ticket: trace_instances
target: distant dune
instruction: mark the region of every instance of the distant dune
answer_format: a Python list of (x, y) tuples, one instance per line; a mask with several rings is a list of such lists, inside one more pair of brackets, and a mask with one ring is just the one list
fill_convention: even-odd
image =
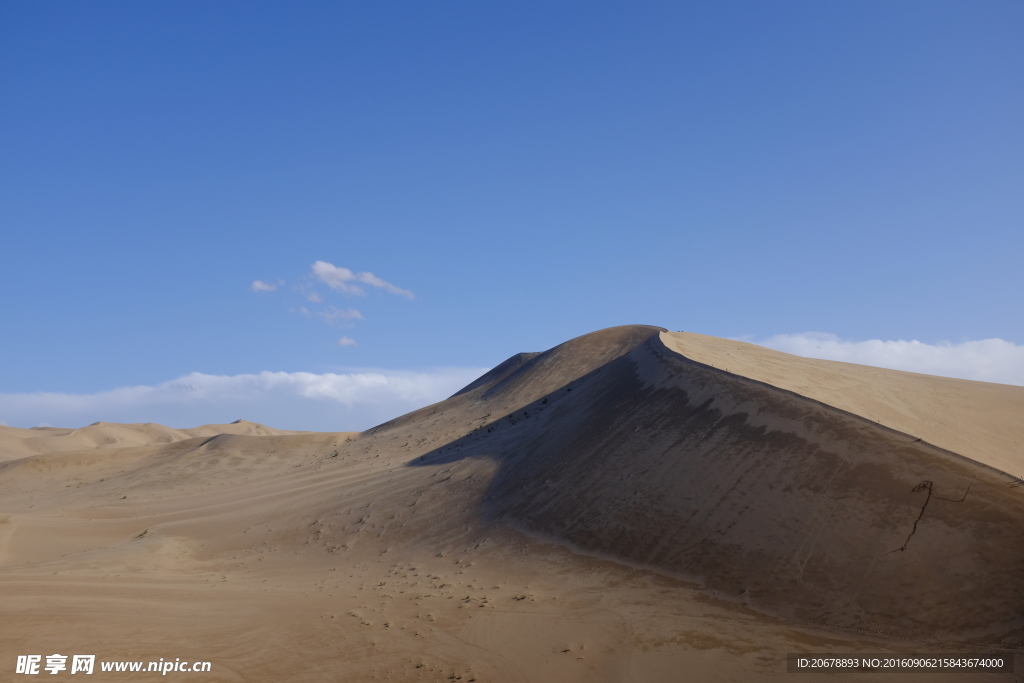
[(4, 460), (45, 453), (164, 444), (200, 437), (207, 437), (226, 434), (262, 436), (294, 434), (300, 433), (275, 429), (243, 420), (238, 420), (229, 424), (214, 424), (188, 429), (175, 429), (152, 423), (142, 424), (119, 424), (99, 422), (77, 429), (42, 427), (27, 429), (0, 426), (0, 460)]
[[(100, 423), (79, 429), (0, 430), (0, 662), (24, 653), (93, 652), (107, 661), (183, 657), (212, 661), (204, 680), (748, 681), (784, 678), (786, 652), (1020, 651), (1024, 646), (1024, 485), (1024, 388), (947, 379), (796, 357), (743, 343), (643, 326), (625, 326), (584, 335), (545, 352), (517, 354), (448, 399), (361, 433), (289, 433), (246, 422), (187, 429)], [(1005, 676), (957, 673), (928, 675), (930, 681), (1007, 680)], [(871, 674), (872, 681), (903, 681), (906, 675)]]

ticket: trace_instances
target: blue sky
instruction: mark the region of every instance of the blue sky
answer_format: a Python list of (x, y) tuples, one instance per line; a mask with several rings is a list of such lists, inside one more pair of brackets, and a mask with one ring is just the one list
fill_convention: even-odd
[[(284, 373), (435, 372), (454, 383), (519, 351), (540, 350), (601, 327), (636, 322), (755, 341), (813, 331), (853, 342), (919, 340), (926, 345), (999, 339), (1017, 349), (1024, 344), (1024, 6), (1017, 2), (409, 3), (33, 3), (1, 1), (0, 8), (0, 222), (4, 244), (0, 308), (0, 420), (21, 426), (89, 419), (100, 412), (20, 411), (28, 393), (90, 395), (130, 386), (154, 387), (196, 373), (218, 376)], [(262, 417), (312, 429), (366, 427), (350, 407), (314, 420), (266, 409)], [(217, 420), (221, 410), (117, 412), (98, 419)], [(313, 270), (317, 261), (333, 266), (335, 287)]]

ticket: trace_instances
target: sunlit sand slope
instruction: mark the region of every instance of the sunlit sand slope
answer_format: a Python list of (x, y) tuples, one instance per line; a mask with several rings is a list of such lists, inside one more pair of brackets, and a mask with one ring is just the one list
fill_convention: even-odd
[(954, 379), (839, 362), (798, 357), (751, 344), (691, 333), (663, 332), (660, 339), (667, 347), (694, 361), (784, 389), (841, 409), (955, 452), (1016, 476), (1024, 476), (1024, 387)]

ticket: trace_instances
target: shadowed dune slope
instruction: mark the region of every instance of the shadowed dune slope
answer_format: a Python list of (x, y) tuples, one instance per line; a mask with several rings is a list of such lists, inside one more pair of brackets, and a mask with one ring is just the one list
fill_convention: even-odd
[[(977, 638), (994, 643), (1024, 627), (1024, 486), (991, 467), (810, 398), (694, 361), (666, 346), (659, 327), (629, 326), (592, 333), (535, 356), (519, 355), (447, 401), (371, 430), (368, 435), (418, 430), (442, 420), (467, 424), (465, 435), (415, 460), (412, 465), (431, 465), (478, 456), (491, 456), (500, 464), (483, 502), (487, 519), (509, 521), (525, 530), (590, 552), (697, 581), (712, 592), (785, 617), (825, 625), (925, 638)], [(908, 390), (900, 399), (912, 404), (914, 397)]]

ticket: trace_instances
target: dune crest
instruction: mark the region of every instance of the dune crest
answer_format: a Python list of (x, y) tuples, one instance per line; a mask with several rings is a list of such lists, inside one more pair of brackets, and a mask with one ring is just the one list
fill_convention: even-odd
[(790, 391), (870, 420), (1016, 476), (1024, 476), (1024, 387), (940, 377), (833, 361), (804, 358), (747, 343), (684, 332), (663, 332), (660, 337), (665, 346), (691, 360)]

